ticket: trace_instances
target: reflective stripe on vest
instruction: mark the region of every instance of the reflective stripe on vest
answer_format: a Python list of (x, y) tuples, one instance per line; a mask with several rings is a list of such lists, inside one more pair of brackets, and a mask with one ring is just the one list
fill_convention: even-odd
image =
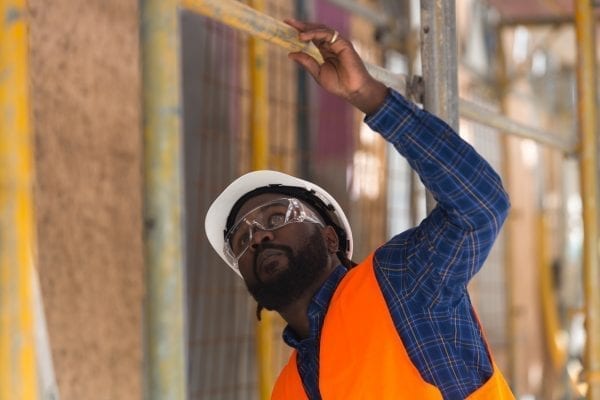
[[(323, 400), (403, 399), (414, 400), (443, 399), (438, 389), (424, 380), (410, 359), (394, 325), (374, 272), (371, 255), (359, 265), (348, 272), (336, 290), (332, 299), (322, 328), (319, 369), (319, 387)], [(308, 400), (297, 369), (295, 350), (277, 380), (272, 395), (272, 400)], [(487, 382), (467, 398), (471, 400), (488, 399), (515, 399), (502, 375), (494, 363), (494, 373)]]

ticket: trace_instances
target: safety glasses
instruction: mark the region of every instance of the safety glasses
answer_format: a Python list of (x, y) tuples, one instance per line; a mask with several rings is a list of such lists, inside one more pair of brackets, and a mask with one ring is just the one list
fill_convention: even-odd
[(304, 205), (297, 198), (282, 198), (268, 202), (257, 207), (245, 214), (227, 233), (225, 237), (224, 252), (226, 256), (234, 267), (238, 269), (238, 261), (250, 246), (252, 242), (254, 232), (258, 229), (265, 231), (273, 231), (292, 223), (299, 223), (303, 222), (314, 223), (324, 226), (322, 221), (317, 214)]

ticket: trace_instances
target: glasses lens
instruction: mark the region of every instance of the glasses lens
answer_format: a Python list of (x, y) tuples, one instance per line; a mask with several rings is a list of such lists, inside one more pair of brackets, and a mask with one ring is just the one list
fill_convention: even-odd
[(259, 228), (263, 230), (272, 230), (277, 229), (286, 224), (287, 217), (291, 204), (290, 199), (278, 199), (262, 205), (245, 214), (231, 229), (225, 238), (226, 246), (233, 257), (238, 259), (243, 254), (248, 247), (250, 243), (254, 229)]
[(252, 232), (251, 227), (246, 221), (242, 221), (242, 223), (238, 224), (231, 232), (227, 240), (234, 256), (236, 257), (240, 255), (247, 247), (251, 239)]

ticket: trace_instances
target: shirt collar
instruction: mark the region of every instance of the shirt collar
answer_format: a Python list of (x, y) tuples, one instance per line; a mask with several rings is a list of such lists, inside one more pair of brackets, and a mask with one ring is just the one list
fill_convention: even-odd
[(297, 348), (304, 342), (313, 341), (317, 339), (320, 333), (323, 321), (330, 302), (336, 289), (340, 282), (347, 272), (347, 269), (342, 265), (338, 265), (329, 276), (313, 297), (307, 311), (309, 320), (309, 337), (300, 340), (290, 326), (286, 326), (283, 332), (283, 339), (290, 347)]

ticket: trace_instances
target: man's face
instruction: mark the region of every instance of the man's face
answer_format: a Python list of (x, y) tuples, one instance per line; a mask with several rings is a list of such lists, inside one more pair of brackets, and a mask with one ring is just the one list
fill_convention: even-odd
[[(294, 302), (309, 288), (318, 280), (324, 270), (328, 260), (328, 251), (321, 231), (322, 227), (316, 223), (292, 223), (271, 231), (267, 230), (255, 229), (249, 248), (238, 260), (238, 267), (250, 292), (259, 304), (270, 310), (277, 310)], [(236, 222), (249, 211), (271, 201), (285, 197), (280, 194), (263, 194), (248, 199), (240, 209), (236, 217)]]

